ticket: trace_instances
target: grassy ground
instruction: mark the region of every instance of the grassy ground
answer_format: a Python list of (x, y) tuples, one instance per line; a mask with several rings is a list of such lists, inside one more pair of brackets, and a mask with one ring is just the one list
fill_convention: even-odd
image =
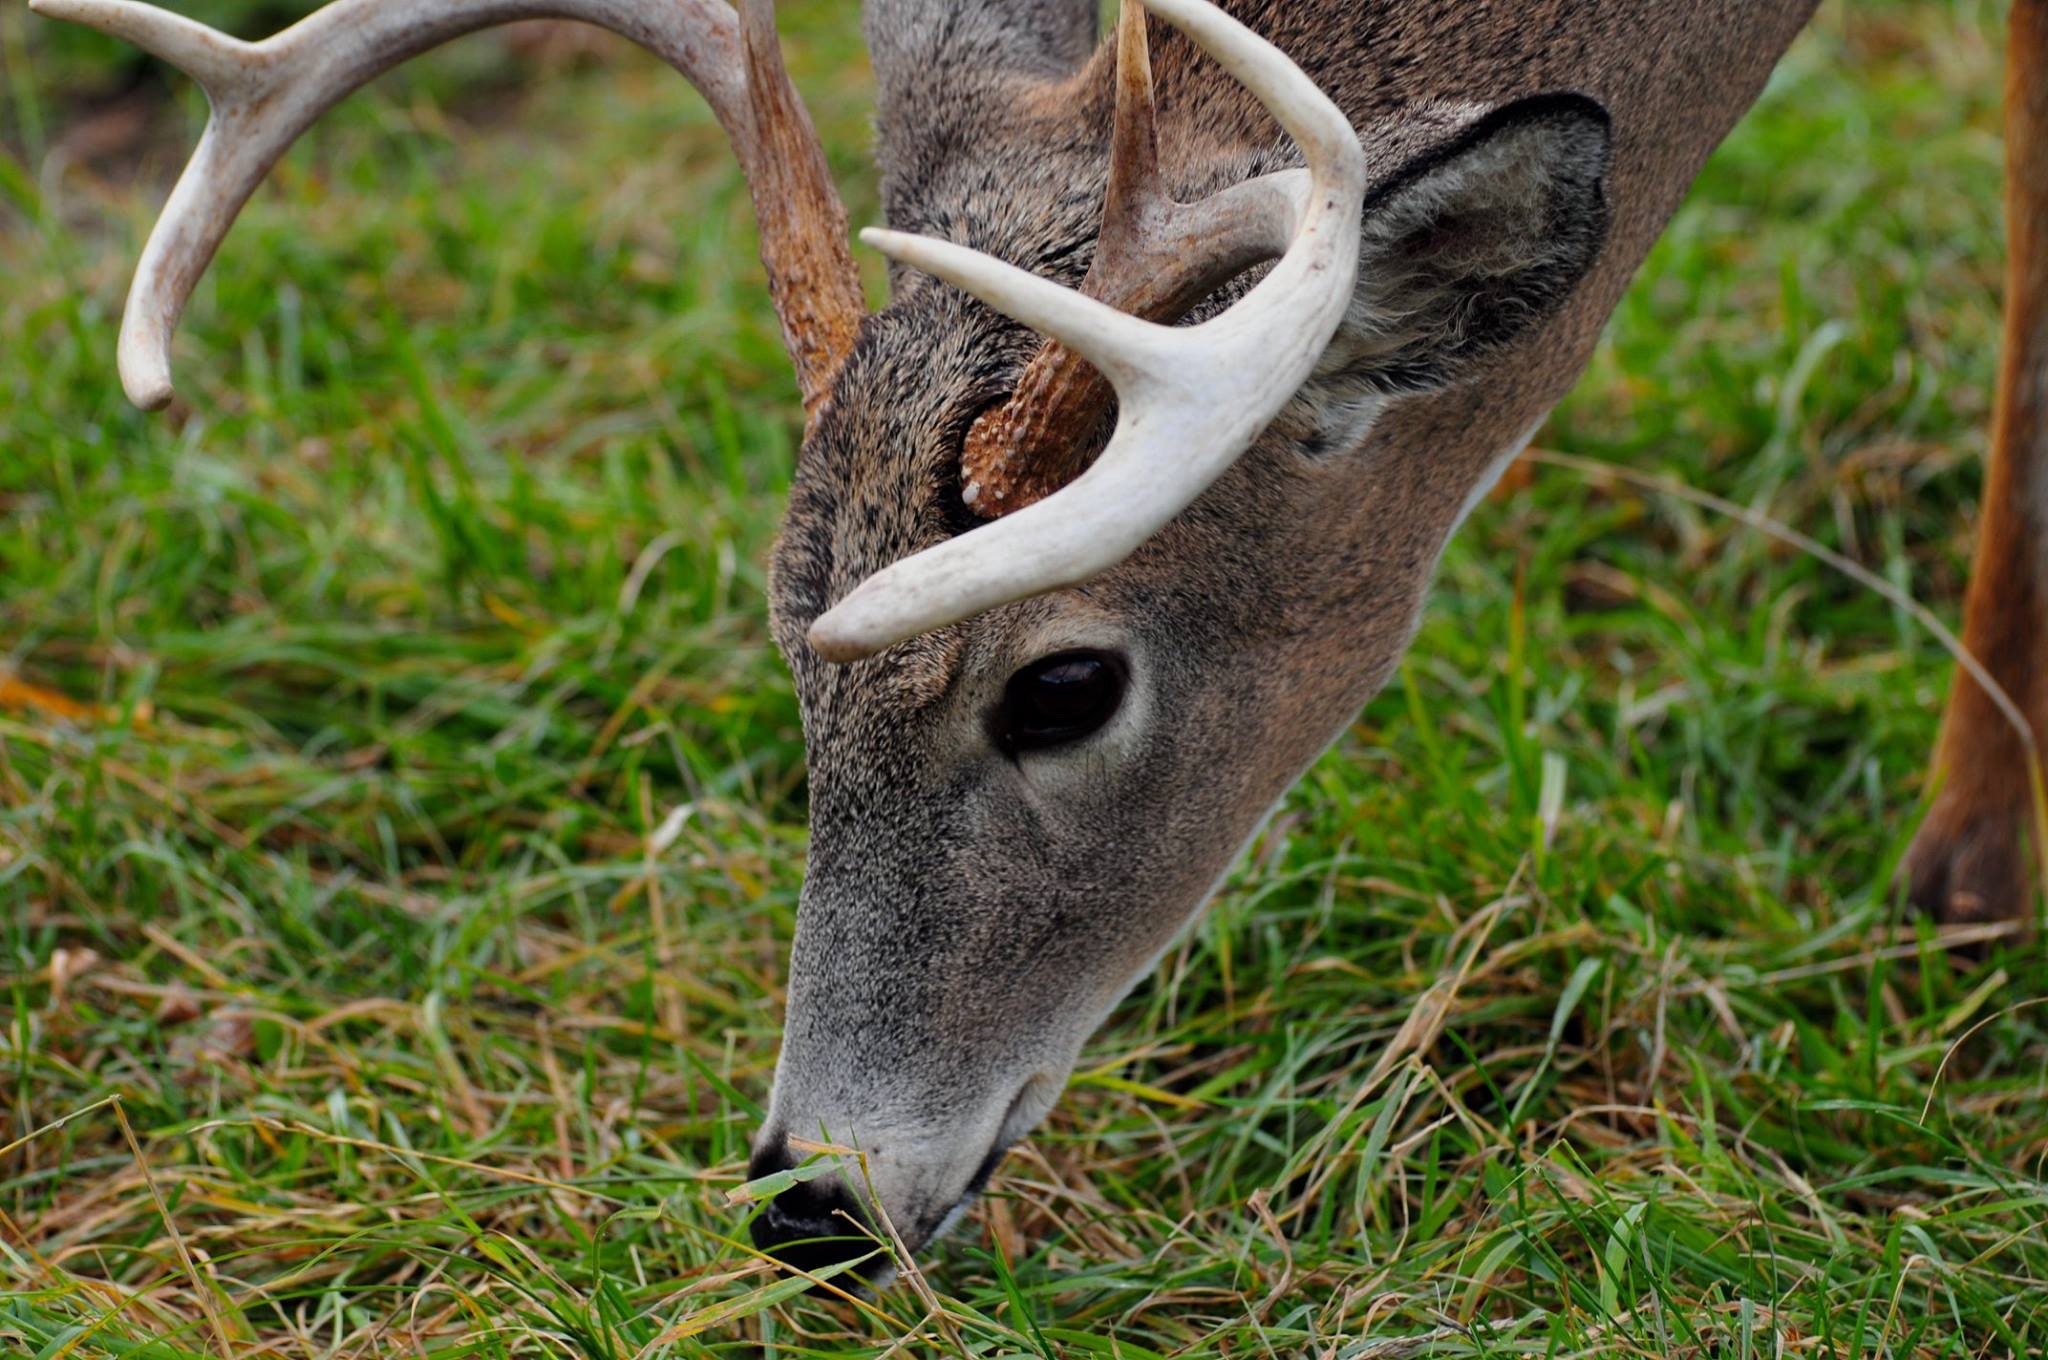
[[(746, 1209), (728, 1202), (776, 1051), (780, 975), (804, 859), (802, 757), (790, 687), (765, 635), (762, 566), (790, 466), (796, 404), (753, 261), (745, 202), (714, 128), (672, 76), (608, 46), (600, 69), (474, 39), (339, 109), (248, 210), (180, 337), (181, 406), (151, 419), (123, 407), (110, 368), (119, 295), (153, 206), (201, 114), (188, 87), (117, 95), (104, 48), (50, 43), (15, 3), (0, 8), (0, 430), (0, 1081), (0, 1355), (635, 1357), (956, 1351), (1072, 1356), (2020, 1356), (2048, 1346), (2048, 990), (2042, 946), (1996, 939), (1981, 960), (1954, 960), (1898, 912), (1885, 884), (1917, 814), (1947, 661), (1905, 611), (1686, 498), (1551, 462), (1479, 513), (1453, 552), (1408, 669), (1296, 792), (1209, 916), (1095, 1042), (1071, 1093), (921, 1280), (864, 1305), (792, 1299), (742, 1247)], [(1996, 333), (1998, 5), (1834, 3), (1709, 170), (1542, 444), (1714, 491), (1808, 531), (1954, 618), (1973, 516)], [(863, 154), (866, 87), (844, 6), (809, 0), (783, 16), (858, 222), (875, 216)], [(681, 807), (689, 820), (658, 854), (649, 834)]]

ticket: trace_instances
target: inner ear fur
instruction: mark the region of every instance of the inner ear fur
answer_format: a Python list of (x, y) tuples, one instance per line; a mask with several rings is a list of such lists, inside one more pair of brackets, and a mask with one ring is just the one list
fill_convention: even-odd
[(1580, 94), (1537, 95), (1497, 107), (1404, 163), (1369, 195), (1365, 204), (1358, 293), (1345, 329), (1340, 367), (1385, 392), (1415, 391), (1446, 385), (1550, 315), (1592, 266), (1606, 238), (1609, 216), (1604, 187), (1610, 157), (1612, 121), (1601, 104)]

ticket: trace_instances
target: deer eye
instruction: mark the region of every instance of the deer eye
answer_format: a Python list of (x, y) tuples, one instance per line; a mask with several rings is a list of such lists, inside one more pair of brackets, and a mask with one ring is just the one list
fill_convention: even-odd
[(1033, 662), (1010, 676), (994, 726), (997, 744), (1010, 753), (1043, 749), (1072, 742), (1099, 730), (1117, 711), (1125, 686), (1125, 669), (1121, 659), (1104, 653), (1077, 651), (1056, 654)]

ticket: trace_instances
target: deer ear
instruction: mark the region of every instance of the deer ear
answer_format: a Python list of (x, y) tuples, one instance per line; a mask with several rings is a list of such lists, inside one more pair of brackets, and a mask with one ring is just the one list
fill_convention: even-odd
[(1604, 186), (1611, 144), (1610, 119), (1601, 104), (1573, 93), (1529, 97), (1487, 112), (1403, 162), (1366, 198), (1357, 296), (1327, 366), (1388, 393), (1429, 389), (1456, 381), (1478, 361), (1510, 344), (1550, 314), (1592, 266), (1606, 238), (1608, 215)]

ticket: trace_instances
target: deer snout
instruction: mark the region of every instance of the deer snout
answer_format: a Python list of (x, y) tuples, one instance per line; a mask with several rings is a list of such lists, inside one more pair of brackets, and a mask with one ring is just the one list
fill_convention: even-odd
[(790, 1271), (816, 1274), (857, 1261), (852, 1270), (840, 1272), (840, 1285), (886, 1286), (895, 1276), (897, 1248), (917, 1251), (945, 1230), (980, 1191), (1007, 1146), (989, 1146), (984, 1134), (976, 1140), (972, 1174), (960, 1171), (945, 1154), (895, 1157), (879, 1149), (853, 1154), (813, 1154), (812, 1145), (788, 1139), (773, 1122), (759, 1137), (749, 1166), (754, 1181), (793, 1172), (796, 1178), (759, 1209), (749, 1228), (755, 1246)]
[(880, 1288), (895, 1275), (895, 1250), (918, 1252), (948, 1231), (981, 1192), (1009, 1149), (1029, 1132), (1056, 1100), (1064, 1080), (1060, 1074), (1040, 1071), (974, 1117), (912, 1128), (842, 1120), (824, 1127), (852, 1130), (841, 1148), (860, 1147), (860, 1153), (811, 1157), (812, 1145), (788, 1137), (782, 1119), (773, 1114), (756, 1143), (749, 1169), (753, 1181), (793, 1171), (797, 1177), (757, 1212), (750, 1229), (755, 1246), (790, 1269), (814, 1273), (868, 1256), (847, 1276)]

